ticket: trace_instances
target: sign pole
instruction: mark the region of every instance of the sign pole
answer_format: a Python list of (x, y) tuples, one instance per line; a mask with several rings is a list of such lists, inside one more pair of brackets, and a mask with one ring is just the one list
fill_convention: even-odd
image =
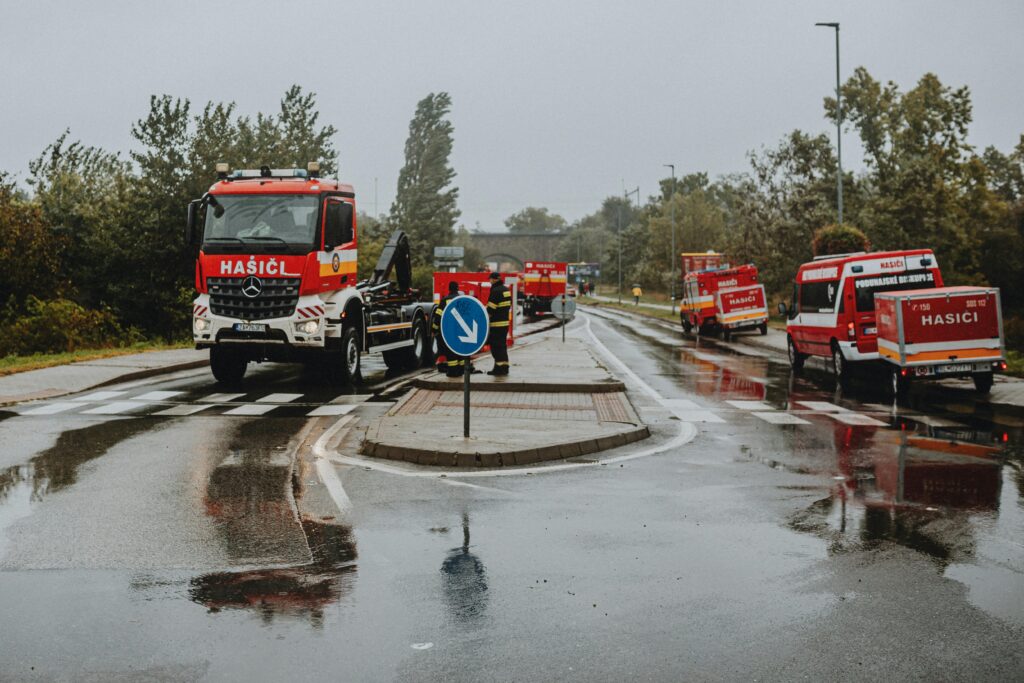
[[(565, 330), (566, 320), (563, 315), (561, 320), (562, 336), (562, 342), (564, 345), (565, 339)], [(565, 310), (566, 296), (564, 292), (561, 296), (562, 302), (562, 309)]]
[(470, 433), (470, 374), (471, 372), (470, 367), (471, 359), (467, 358), (464, 369), (464, 437), (469, 439)]

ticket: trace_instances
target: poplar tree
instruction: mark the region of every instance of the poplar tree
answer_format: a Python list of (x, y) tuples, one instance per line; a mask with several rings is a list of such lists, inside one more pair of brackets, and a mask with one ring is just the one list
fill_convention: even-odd
[(396, 197), (390, 211), (391, 228), (401, 228), (408, 235), (414, 264), (424, 264), (432, 262), (434, 246), (450, 245), (454, 237), (454, 227), (461, 212), (457, 209), (458, 188), (452, 185), (455, 173), (449, 161), (453, 143), (453, 126), (447, 117), (451, 107), (451, 98), (447, 92), (430, 94), (419, 102), (409, 127), (409, 134), (405, 147), (405, 163), (399, 174)]

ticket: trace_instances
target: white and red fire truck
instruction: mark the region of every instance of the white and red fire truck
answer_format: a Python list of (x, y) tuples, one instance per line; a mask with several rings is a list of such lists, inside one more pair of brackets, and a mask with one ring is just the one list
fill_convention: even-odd
[(758, 270), (753, 264), (734, 267), (707, 267), (684, 273), (680, 311), (681, 324), (687, 333), (696, 330), (698, 334), (705, 335), (721, 332), (726, 340), (730, 339), (733, 332), (749, 329), (758, 329), (762, 335), (766, 334), (768, 315), (764, 287), (758, 281)]
[(522, 286), (524, 314), (526, 318), (535, 318), (550, 313), (552, 300), (566, 293), (567, 271), (567, 262), (551, 262), (525, 261), (522, 274), (523, 288)]
[(227, 164), (217, 164), (218, 180), (202, 198), (189, 203), (186, 240), (199, 248), (196, 269), (192, 327), (196, 349), (210, 348), (211, 369), (218, 382), (241, 381), (249, 362), (318, 362), (329, 379), (341, 383), (359, 381), (362, 352), (380, 352), (389, 368), (418, 367), (430, 362), (432, 302), (418, 302), (418, 291), (411, 289), (411, 263), (407, 236), (396, 230), (386, 245), (371, 278), (357, 281), (357, 229), (354, 191), (350, 185), (319, 177), (319, 165), (313, 162), (306, 169), (275, 169), (243, 170), (228, 174)]
[(961, 286), (877, 293), (875, 297), (878, 333), (877, 341), (879, 356), (891, 364), (892, 392), (898, 396), (906, 390), (911, 380), (953, 377), (971, 377), (979, 393), (989, 393), (993, 383), (993, 372), (1006, 369), (999, 290), (995, 288)]
[(820, 256), (801, 266), (797, 272), (791, 304), (780, 304), (780, 312), (787, 316), (787, 343), (790, 365), (799, 371), (808, 355), (830, 358), (839, 381), (845, 381), (850, 362), (878, 360), (877, 333), (874, 295), (878, 292), (937, 287), (942, 285), (941, 274), (934, 255), (930, 249)]

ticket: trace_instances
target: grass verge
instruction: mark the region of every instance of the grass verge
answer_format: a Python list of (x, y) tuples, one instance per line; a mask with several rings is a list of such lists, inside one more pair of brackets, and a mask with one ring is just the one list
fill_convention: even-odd
[(171, 344), (150, 342), (143, 342), (129, 346), (105, 349), (86, 349), (63, 353), (49, 354), (35, 354), (28, 356), (19, 356), (11, 355), (0, 358), (0, 376), (78, 362), (87, 361), (145, 352), (189, 348), (193, 345), (189, 342), (180, 342)]
[(625, 303), (621, 304), (601, 301), (588, 297), (578, 297), (578, 303), (589, 305), (596, 307), (619, 310), (649, 317), (672, 321), (677, 323), (679, 322), (677, 313), (667, 310), (648, 307), (642, 304), (637, 306)]
[(1008, 367), (1006, 373), (1008, 375), (1019, 377), (1024, 377), (1024, 353), (1013, 350), (1007, 350), (1006, 353)]

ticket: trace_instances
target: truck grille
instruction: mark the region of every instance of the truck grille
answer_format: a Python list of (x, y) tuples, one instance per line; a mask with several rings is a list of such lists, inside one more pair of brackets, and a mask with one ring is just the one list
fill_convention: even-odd
[(294, 313), (299, 296), (300, 278), (260, 278), (263, 290), (255, 297), (247, 297), (242, 290), (243, 278), (208, 278), (207, 282), (210, 296), (210, 309), (214, 315), (236, 318), (249, 321), (288, 317)]

